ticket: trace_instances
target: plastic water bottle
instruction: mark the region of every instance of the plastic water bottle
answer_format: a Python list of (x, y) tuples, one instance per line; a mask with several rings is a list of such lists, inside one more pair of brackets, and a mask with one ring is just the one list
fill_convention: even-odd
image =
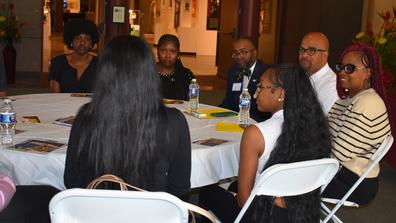
[(189, 86), (189, 108), (191, 111), (196, 110), (198, 109), (199, 101), (199, 86), (196, 80), (197, 79), (192, 79), (191, 84)]
[(241, 95), (240, 93), (239, 108), (239, 113), (238, 120), (241, 125), (248, 125), (249, 123), (250, 114), (249, 111), (250, 111), (251, 99), (250, 93), (249, 93), (247, 88), (245, 88), (244, 90), (243, 88)]
[(15, 127), (16, 119), (16, 115), (14, 111), (11, 103), (11, 99), (4, 99), (4, 103), (0, 109), (0, 127), (1, 125), (0, 143), (3, 145), (13, 145), (14, 143)]

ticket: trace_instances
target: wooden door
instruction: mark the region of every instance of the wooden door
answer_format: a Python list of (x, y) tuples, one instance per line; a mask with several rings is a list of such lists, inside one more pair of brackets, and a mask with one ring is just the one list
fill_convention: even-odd
[(223, 78), (227, 79), (227, 71), (233, 63), (231, 56), (232, 54), (234, 38), (236, 34), (237, 29), (238, 17), (238, 0), (222, 0), (220, 3), (220, 28), (218, 32), (217, 41), (216, 64), (218, 67), (218, 71), (217, 75)]
[(102, 49), (104, 45), (105, 27), (105, 0), (96, 0), (96, 2), (95, 6), (93, 6), (95, 9), (95, 22), (98, 26), (100, 34), (100, 38), (98, 44), (98, 53)]
[(329, 64), (331, 67), (335, 64), (341, 52), (345, 46), (349, 44), (356, 34), (360, 31), (363, 2), (363, 0), (302, 0), (298, 1), (292, 0), (279, 0), (279, 5), (280, 9), (279, 18), (280, 30), (277, 49), (278, 49), (278, 54), (277, 63), (298, 63), (297, 49), (299, 46), (301, 39), (306, 33), (314, 31), (320, 31), (327, 35), (330, 41)]

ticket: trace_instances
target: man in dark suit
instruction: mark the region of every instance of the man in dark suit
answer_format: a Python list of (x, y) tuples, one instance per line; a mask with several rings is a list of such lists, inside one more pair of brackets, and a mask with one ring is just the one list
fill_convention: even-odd
[(257, 110), (256, 99), (253, 97), (256, 91), (257, 85), (259, 82), (260, 77), (267, 68), (267, 66), (259, 60), (257, 58), (257, 49), (252, 40), (248, 37), (240, 37), (233, 45), (234, 50), (233, 51), (232, 57), (235, 61), (237, 63), (229, 68), (228, 75), (226, 95), (223, 101), (219, 106), (228, 109), (238, 112), (239, 110), (239, 97), (243, 88), (247, 88), (251, 96), (250, 117), (256, 121), (261, 122), (267, 119), (271, 116), (269, 113), (263, 113)]

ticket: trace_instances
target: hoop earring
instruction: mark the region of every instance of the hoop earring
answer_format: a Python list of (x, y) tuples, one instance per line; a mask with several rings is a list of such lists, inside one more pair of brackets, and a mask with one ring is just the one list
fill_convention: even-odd
[(370, 87), (370, 83), (369, 79), (365, 79), (363, 83), (364, 90), (365, 89), (371, 88)]

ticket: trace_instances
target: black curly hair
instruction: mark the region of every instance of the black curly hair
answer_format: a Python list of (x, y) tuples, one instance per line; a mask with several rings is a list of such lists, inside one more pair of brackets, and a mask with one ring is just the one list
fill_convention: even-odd
[[(308, 77), (303, 69), (296, 65), (279, 65), (274, 67), (274, 74), (270, 79), (274, 85), (285, 89), (284, 110), (284, 121), (282, 127), (282, 131), (270, 156), (263, 170), (273, 165), (281, 163), (289, 163), (324, 158), (330, 156), (331, 145), (330, 136), (327, 120), (323, 112), (314, 90)], [(286, 205), (288, 209), (288, 217), (290, 222), (319, 222), (320, 195), (319, 189), (303, 195), (295, 196), (285, 197)], [(272, 222), (273, 198), (266, 196), (258, 196), (246, 215), (249, 221), (244, 220), (244, 222)]]
[(64, 27), (64, 31), (63, 40), (66, 45), (67, 45), (68, 49), (72, 49), (72, 42), (75, 36), (77, 36), (81, 34), (86, 34), (90, 36), (92, 41), (92, 46), (94, 46), (99, 40), (99, 34), (97, 26), (92, 21), (83, 19), (71, 19)]

